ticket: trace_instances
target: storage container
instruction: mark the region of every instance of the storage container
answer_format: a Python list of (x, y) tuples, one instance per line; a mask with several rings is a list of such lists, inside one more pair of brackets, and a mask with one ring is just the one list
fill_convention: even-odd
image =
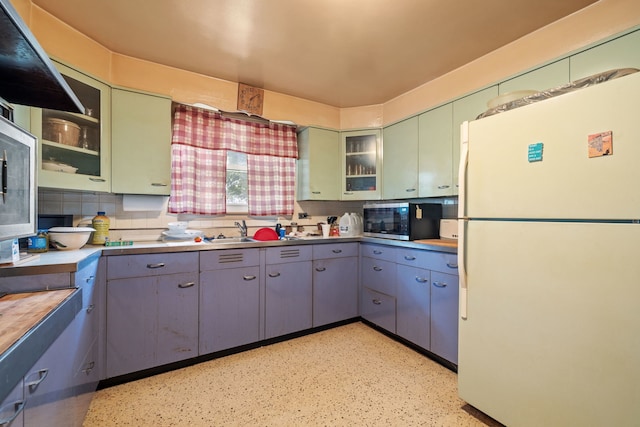
[(78, 147), (80, 128), (77, 124), (66, 120), (54, 118), (46, 118), (43, 122), (43, 138), (46, 140), (70, 146)]

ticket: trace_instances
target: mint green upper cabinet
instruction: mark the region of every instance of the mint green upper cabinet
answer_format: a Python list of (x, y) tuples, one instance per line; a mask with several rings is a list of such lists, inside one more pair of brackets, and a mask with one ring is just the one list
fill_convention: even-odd
[(340, 136), (338, 131), (326, 129), (307, 127), (298, 133), (298, 149), (299, 153), (298, 166), (298, 181), (297, 200), (340, 200), (339, 192), (341, 173), (340, 168), (341, 164), (340, 157)]
[(342, 173), (341, 194), (341, 200), (373, 200), (381, 198), (381, 178), (380, 173), (382, 168), (381, 155), (381, 131), (377, 128), (376, 129), (362, 130), (341, 132)]
[(419, 115), (419, 145), (418, 152), (419, 174), (419, 197), (428, 197), (445, 196), (455, 194), (453, 184), (454, 173), (453, 166), (453, 112), (453, 105), (449, 103)]
[(31, 132), (38, 137), (38, 186), (60, 189), (109, 192), (111, 187), (110, 149), (111, 133), (111, 88), (106, 84), (85, 74), (59, 63), (54, 63), (86, 109), (86, 115), (39, 108), (31, 108)]
[(162, 96), (117, 88), (112, 88), (112, 192), (126, 194), (169, 195), (171, 178), (171, 99)]
[(492, 99), (498, 96), (498, 85), (494, 85), (459, 99), (453, 102), (453, 159), (454, 175), (453, 179), (454, 183), (453, 194), (458, 194), (458, 169), (460, 157), (460, 125), (465, 121), (475, 120), (478, 115), (487, 110), (487, 102)]
[(571, 81), (616, 68), (640, 68), (640, 30), (634, 32), (589, 49), (570, 57), (571, 73)]
[(383, 199), (410, 198), (418, 197), (418, 160), (416, 154), (418, 150), (418, 117), (414, 116), (408, 119), (384, 128), (383, 133)]
[(513, 78), (500, 83), (499, 86), (499, 93), (503, 94), (516, 91), (525, 90), (530, 90), (541, 91), (557, 87), (565, 84), (570, 81), (569, 64), (569, 58), (565, 59), (549, 64)]

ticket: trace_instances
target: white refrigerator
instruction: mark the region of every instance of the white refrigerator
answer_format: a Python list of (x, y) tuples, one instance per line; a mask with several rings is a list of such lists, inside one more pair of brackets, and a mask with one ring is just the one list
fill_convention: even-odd
[(460, 398), (507, 426), (640, 426), (640, 72), (462, 125), (459, 209), (460, 310), (458, 380)]

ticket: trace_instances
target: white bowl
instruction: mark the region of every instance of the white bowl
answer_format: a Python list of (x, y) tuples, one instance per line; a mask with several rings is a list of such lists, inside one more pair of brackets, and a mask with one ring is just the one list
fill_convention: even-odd
[(87, 243), (91, 234), (96, 229), (89, 227), (53, 227), (48, 230), (49, 241), (52, 246), (59, 250), (72, 250), (79, 249)]
[(187, 230), (188, 226), (188, 222), (186, 221), (179, 221), (175, 222), (169, 222), (168, 225), (169, 231), (172, 233), (184, 233), (186, 229)]

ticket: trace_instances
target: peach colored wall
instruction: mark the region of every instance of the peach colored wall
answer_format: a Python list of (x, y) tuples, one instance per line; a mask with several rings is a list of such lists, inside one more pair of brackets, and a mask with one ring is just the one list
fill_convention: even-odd
[(340, 111), (340, 129), (346, 130), (349, 129), (370, 128), (375, 127), (381, 127), (383, 123), (383, 105), (381, 104), (374, 105), (348, 108), (342, 108)]
[[(311, 125), (340, 129), (377, 127), (397, 121), (518, 73), (640, 24), (640, 2), (636, 0), (601, 0), (591, 6), (524, 37), (479, 59), (382, 104), (342, 109), (274, 92), (265, 91), (264, 117), (277, 120), (291, 120), (301, 125)], [(222, 80), (128, 57), (112, 52), (47, 13), (27, 0), (11, 0), (47, 53), (109, 83), (169, 95), (176, 101), (188, 103), (202, 102), (222, 109), (236, 110), (237, 83)]]
[(586, 8), (530, 34), (455, 70), (385, 103), (383, 107), (384, 125), (394, 122), (461, 96), (482, 87), (499, 81), (574, 51), (640, 24), (640, 0), (601, 0)]

